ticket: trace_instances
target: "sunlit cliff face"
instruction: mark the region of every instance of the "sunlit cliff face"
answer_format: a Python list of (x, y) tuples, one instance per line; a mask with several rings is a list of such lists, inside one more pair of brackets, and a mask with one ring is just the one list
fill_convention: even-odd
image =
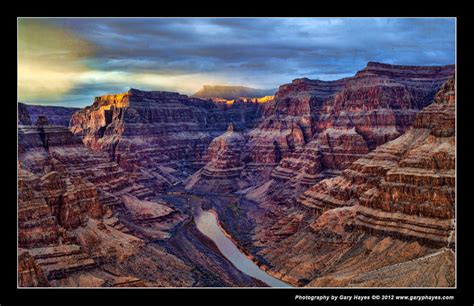
[(86, 72), (87, 68), (83, 61), (93, 53), (93, 46), (89, 43), (71, 34), (67, 30), (51, 26), (46, 22), (42, 20), (30, 19), (19, 19), (18, 24), (18, 82), (19, 100), (26, 101), (31, 99), (48, 97), (52, 95), (60, 95), (66, 93), (72, 89), (75, 84), (77, 79), (81, 74)]

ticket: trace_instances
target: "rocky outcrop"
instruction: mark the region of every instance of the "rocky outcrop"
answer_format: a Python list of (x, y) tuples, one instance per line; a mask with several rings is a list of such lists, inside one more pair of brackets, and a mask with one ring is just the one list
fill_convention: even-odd
[(49, 287), (50, 285), (41, 268), (27, 250), (19, 248), (18, 253), (18, 276), (19, 278), (18, 283), (19, 287)]
[(58, 240), (68, 240), (67, 234), (67, 230), (73, 229), (86, 222), (89, 217), (94, 218), (100, 218), (102, 213), (97, 194), (97, 189), (91, 183), (85, 182), (80, 178), (68, 178), (63, 176), (56, 171), (52, 171), (45, 175), (39, 178), (30, 173), (24, 173), (27, 171), (23, 171), (19, 177), (19, 226), (20, 230), (19, 235), (19, 245), (23, 247), (42, 245), (46, 245), (58, 242)]
[[(65, 127), (55, 127), (51, 130), (44, 126), (45, 138), (50, 140), (50, 145), (45, 147), (39, 133), (40, 127), (20, 128), (19, 132), (18, 217), (18, 239), (21, 250), (19, 257), (19, 286), (156, 286), (191, 285), (191, 268), (162, 250), (159, 256), (163, 262), (159, 265), (169, 265), (170, 268), (161, 268), (149, 267), (154, 274), (150, 278), (144, 269), (137, 268), (137, 262), (145, 263), (149, 251), (143, 240), (131, 234), (139, 231), (135, 228), (130, 229), (121, 222), (122, 201), (119, 195), (128, 194), (144, 197), (154, 194), (136, 182), (139, 178), (130, 177), (103, 153), (94, 153), (80, 142), (70, 141), (74, 137)], [(173, 210), (169, 215), (156, 217), (153, 224), (159, 223), (160, 230), (171, 229), (184, 220), (180, 213)], [(174, 280), (169, 269), (183, 273), (183, 279)], [(111, 273), (104, 271), (104, 266), (117, 265)], [(148, 277), (150, 281), (143, 281)]]
[(26, 106), (24, 103), (18, 102), (18, 119), (17, 121), (18, 125), (31, 125), (32, 123), (32, 121)]
[(405, 85), (409, 90), (418, 109), (422, 109), (432, 102), (437, 90), (432, 87), (438, 87), (445, 83), (447, 79), (454, 77), (455, 67), (454, 65), (441, 66), (411, 66), (395, 65), (373, 62), (369, 62), (366, 68), (360, 71), (356, 75), (356, 77), (371, 77), (375, 75), (383, 77), (396, 79), (398, 83)]
[(277, 163), (291, 152), (300, 147), (311, 140), (314, 135), (314, 125), (323, 106), (323, 102), (343, 87), (346, 80), (336, 81), (317, 81), (306, 79), (298, 79), (289, 84), (280, 86), (275, 96), (275, 100), (269, 103), (264, 106), (264, 119), (256, 128), (249, 133), (249, 141), (247, 147), (249, 154), (249, 162), (254, 164), (273, 165)]
[(50, 126), (47, 117), (39, 117), (35, 125), (22, 125), (18, 127), (18, 131), (19, 153), (26, 153), (31, 150), (45, 152), (49, 151), (49, 147), (68, 147), (81, 144), (82, 142), (79, 137), (74, 137), (67, 128), (59, 126)]
[(52, 214), (51, 209), (48, 205), (44, 194), (34, 190), (41, 188), (39, 178), (28, 172), (20, 168), (18, 176), (18, 225), (19, 229), (18, 238), (19, 246), (31, 246), (55, 243), (59, 240), (59, 226), (56, 219)]
[(92, 151), (83, 144), (81, 138), (72, 134), (66, 127), (45, 125), (43, 126), (19, 126), (18, 141), (20, 167), (31, 172), (36, 175), (42, 176), (50, 172), (55, 171), (66, 177), (70, 177), (71, 183), (81, 185), (80, 178), (96, 186), (100, 203), (104, 208), (118, 204), (122, 193), (130, 193), (137, 196), (144, 197), (153, 195), (153, 191), (144, 185), (153, 186), (153, 181), (145, 175), (138, 174), (130, 175), (120, 168), (116, 162), (112, 161), (106, 153)]
[(126, 209), (125, 216), (127, 220), (122, 219), (122, 222), (125, 224), (139, 237), (146, 240), (164, 240), (171, 237), (170, 231), (171, 232), (187, 218), (178, 210), (172, 207), (172, 205), (162, 200), (148, 201), (140, 200), (133, 196), (126, 194), (122, 196), (122, 200)]
[(87, 254), (81, 250), (80, 246), (73, 244), (62, 244), (58, 245), (33, 248), (29, 250), (30, 254), (41, 267), (48, 279), (51, 280), (67, 277), (68, 274), (78, 271), (83, 271), (91, 269), (97, 266), (97, 262)]
[[(301, 195), (299, 204), (321, 211), (338, 207), (360, 204), (357, 224), (377, 230), (390, 231), (390, 222), (394, 222), (394, 226), (399, 227), (402, 222), (413, 225), (413, 231), (406, 227), (402, 232), (423, 238), (423, 232), (419, 226), (427, 225), (426, 230), (433, 234), (426, 233), (432, 240), (443, 239), (446, 243), (451, 235), (455, 193), (454, 189), (455, 147), (454, 133), (455, 129), (454, 118), (454, 79), (450, 79), (441, 88), (434, 103), (424, 109), (418, 114), (413, 127), (402, 136), (376, 149), (365, 157), (358, 160), (339, 177), (320, 182)], [(389, 217), (391, 213), (395, 219), (391, 221)], [(371, 214), (376, 219), (370, 220)], [(442, 236), (437, 238), (434, 233)], [(380, 211), (377, 217), (376, 210)]]
[[(209, 147), (207, 154), (204, 159), (207, 163), (203, 168), (191, 176), (187, 181), (186, 189), (196, 188), (202, 191), (211, 192), (221, 192), (226, 191), (231, 192), (239, 189), (239, 180), (243, 166), (241, 161), (242, 149), (245, 141), (241, 132), (235, 131), (232, 122), (228, 128), (227, 132), (213, 140)], [(197, 182), (199, 185), (195, 186)]]
[(454, 78), (448, 81), (437, 94), (436, 101), (419, 113), (412, 129), (406, 134), (426, 131), (423, 138), (409, 147), (404, 153), (396, 164), (387, 171), (377, 188), (366, 192), (361, 202), (361, 206), (356, 225), (371, 230), (388, 232), (397, 235), (414, 237), (420, 240), (425, 240), (448, 246), (454, 243), (453, 239), (454, 231), (455, 179), (455, 112), (454, 97), (455, 83)]
[[(36, 126), (19, 126), (18, 135), (18, 223), (19, 231), (18, 236), (19, 246), (26, 249), (36, 263), (44, 272), (46, 279), (50, 280), (67, 277), (69, 274), (96, 268), (98, 263), (85, 252), (86, 247), (77, 246), (78, 235), (74, 231), (87, 225), (92, 220), (101, 220), (105, 213), (111, 213), (103, 186), (118, 188), (110, 178), (117, 174), (117, 168), (111, 167), (107, 157), (102, 158), (85, 147), (80, 138), (74, 136), (66, 127), (49, 125), (45, 117), (40, 116)], [(128, 182), (128, 178), (124, 177), (125, 181)]]
[(132, 235), (130, 235), (114, 228), (101, 220), (89, 219), (85, 226), (79, 227), (74, 231), (77, 238), (77, 241), (88, 254), (100, 262), (116, 262), (120, 263), (125, 261), (129, 257), (133, 256), (138, 252), (140, 248), (144, 246), (144, 241)]

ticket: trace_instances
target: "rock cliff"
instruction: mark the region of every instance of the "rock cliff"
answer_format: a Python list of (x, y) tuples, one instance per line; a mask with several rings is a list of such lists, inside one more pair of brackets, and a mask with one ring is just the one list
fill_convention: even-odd
[(36, 105), (32, 105), (20, 103), (24, 106), (30, 117), (32, 122), (36, 122), (37, 119), (41, 116), (48, 118), (49, 124), (54, 125), (58, 125), (68, 127), (73, 113), (79, 110), (79, 108), (69, 107), (52, 106)]
[[(454, 280), (455, 148), (455, 78), (451, 78), (438, 90), (433, 102), (418, 113), (411, 128), (398, 138), (382, 145), (356, 161), (338, 176), (322, 180), (298, 196), (294, 206), (288, 206), (283, 210), (273, 210), (273, 221), (263, 218), (253, 242), (265, 247), (261, 252), (274, 266), (275, 274), (295, 284), (306, 284), (310, 286), (374, 286), (392, 284), (435, 286), (454, 286)], [(414, 266), (421, 263), (428, 271), (437, 271), (439, 277), (417, 274)], [(293, 230), (283, 236), (274, 237), (274, 227), (284, 228), (293, 223)], [(410, 278), (400, 277), (406, 273)]]
[(239, 188), (260, 185), (271, 179), (272, 181), (269, 191), (280, 190), (285, 182), (298, 193), (322, 179), (336, 175), (373, 149), (401, 135), (412, 125), (417, 113), (433, 99), (438, 89), (450, 76), (454, 75), (454, 66), (437, 66), (429, 67), (389, 65), (371, 62), (353, 77), (334, 81), (321, 81), (304, 78), (295, 80), (291, 83), (280, 86), (273, 101), (262, 105), (263, 112), (261, 119), (255, 128), (242, 134), (245, 140), (241, 157), (242, 170), (240, 176)]
[[(301, 85), (301, 81), (297, 80), (291, 84), (282, 86), (276, 95), (277, 99), (292, 97), (298, 97), (297, 102), (293, 101), (290, 105), (300, 110), (314, 110), (305, 112), (311, 127), (303, 130), (303, 145), (311, 142), (310, 148), (317, 148), (321, 155), (320, 161), (323, 169), (334, 170), (342, 170), (346, 168), (353, 162), (378, 146), (399, 136), (410, 127), (418, 111), (432, 101), (438, 89), (454, 72), (454, 66), (432, 67), (403, 66), (369, 63), (366, 68), (360, 71), (353, 77), (338, 81), (337, 86), (330, 86), (331, 90), (321, 86), (316, 89)], [(287, 173), (286, 178), (296, 175), (300, 175), (306, 170), (302, 166), (308, 162), (303, 159), (311, 154), (300, 154), (296, 154), (283, 157), (273, 176), (279, 178), (285, 178), (278, 173)], [(304, 101), (304, 93), (320, 101), (320, 107), (305, 107), (297, 104)], [(311, 178), (314, 167), (309, 160), (309, 172), (306, 178)], [(294, 110), (289, 110), (290, 115), (302, 116)], [(295, 155), (299, 161), (295, 163)], [(330, 94), (325, 96), (321, 93)]]
[(239, 189), (239, 181), (243, 165), (241, 161), (242, 149), (245, 141), (241, 132), (235, 130), (234, 125), (231, 123), (224, 134), (214, 139), (209, 146), (207, 153), (203, 160), (207, 161), (205, 166), (190, 177), (187, 181), (186, 189), (196, 188), (201, 191), (210, 192), (218, 190), (222, 192), (231, 192)]
[[(92, 151), (83, 144), (81, 138), (74, 135), (64, 126), (50, 125), (46, 118), (40, 116), (36, 125), (18, 125), (18, 244), (23, 250), (19, 258), (19, 286), (113, 286), (120, 284), (127, 286), (148, 286), (186, 284), (186, 277), (176, 283), (169, 275), (178, 271), (187, 271), (188, 267), (177, 258), (168, 254), (166, 260), (170, 267), (176, 266), (176, 271), (163, 270), (148, 278), (143, 270), (130, 270), (116, 264), (135, 265), (137, 261), (142, 261), (148, 252), (152, 252), (138, 236), (148, 240), (147, 235), (140, 235), (139, 229), (126, 226), (127, 207), (123, 203), (121, 195), (143, 199), (153, 197), (155, 193), (147, 187), (138, 183), (148, 181), (147, 177), (132, 175), (125, 171), (105, 153)], [(165, 231), (171, 229), (170, 218), (154, 219), (153, 224), (163, 234), (160, 239), (170, 238)], [(185, 219), (178, 213), (174, 213), (172, 219), (175, 225)], [(170, 205), (166, 209), (174, 210)]]
[(18, 105), (18, 119), (17, 121), (18, 125), (31, 125), (32, 123), (32, 121), (26, 106), (24, 103), (20, 103), (20, 102), (16, 105)]
[(123, 94), (98, 97), (92, 106), (75, 113), (71, 120), (71, 131), (76, 135), (81, 136), (85, 144), (94, 150), (108, 153), (111, 160), (115, 161), (124, 169), (131, 172), (141, 172), (167, 187), (185, 178), (203, 165), (203, 158), (207, 149), (213, 138), (223, 133), (231, 122), (240, 129), (245, 129), (253, 125), (259, 113), (259, 104), (237, 104), (227, 108), (222, 108), (211, 102), (187, 97), (176, 93), (162, 92), (146, 92), (133, 89)]

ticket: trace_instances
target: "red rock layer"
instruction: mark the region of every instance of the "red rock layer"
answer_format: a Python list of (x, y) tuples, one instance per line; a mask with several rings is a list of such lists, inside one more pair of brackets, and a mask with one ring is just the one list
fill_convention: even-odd
[(186, 188), (189, 189), (193, 188), (208, 192), (229, 192), (238, 190), (239, 186), (239, 179), (244, 166), (241, 161), (242, 149), (245, 141), (241, 132), (235, 131), (233, 124), (230, 124), (226, 133), (214, 139), (210, 145), (204, 160), (208, 162), (203, 168), (191, 176), (187, 181)]
[[(129, 208), (123, 205), (121, 195), (127, 195), (143, 205), (136, 197), (143, 199), (155, 196), (154, 192), (139, 182), (147, 183), (149, 178), (124, 171), (104, 153), (92, 151), (84, 145), (79, 137), (73, 135), (66, 127), (44, 125), (48, 123), (44, 119), (42, 124), (37, 126), (19, 126), (18, 187), (18, 206), (19, 246), (25, 249), (27, 253), (21, 252), (19, 259), (19, 281), (21, 286), (111, 286), (117, 285), (132, 286), (158, 285), (145, 282), (140, 278), (147, 274), (140, 270), (135, 275), (140, 277), (131, 277), (129, 271), (120, 265), (130, 265), (146, 256), (147, 249), (143, 240), (128, 233), (149, 239), (168, 239), (170, 234), (166, 232), (185, 219), (178, 212), (145, 220), (145, 226), (127, 227), (118, 219), (126, 218)], [(169, 275), (171, 271), (165, 270), (156, 271), (153, 279), (161, 279), (163, 285), (190, 284), (186, 277), (176, 282)], [(165, 263), (176, 267), (175, 272), (189, 273), (189, 268), (177, 258), (163, 251), (161, 255)], [(119, 265), (114, 272), (110, 273), (102, 269), (103, 265)], [(160, 232), (159, 237), (150, 235), (150, 224)]]
[[(353, 77), (342, 80), (336, 90), (326, 97), (321, 97), (320, 93), (310, 90), (305, 86), (301, 87), (298, 82), (280, 87), (282, 94), (277, 93), (276, 97), (287, 96), (294, 90), (296, 98), (303, 96), (302, 91), (311, 96), (324, 101), (321, 106), (310, 113), (312, 118), (307, 120), (312, 123), (312, 138), (307, 136), (303, 144), (316, 142), (311, 147), (317, 147), (322, 156), (321, 161), (323, 169), (342, 170), (346, 168), (354, 161), (363, 156), (376, 147), (401, 135), (412, 123), (419, 109), (427, 105), (433, 98), (437, 90), (448, 77), (454, 74), (454, 66), (434, 67), (397, 66), (373, 63), (369, 63), (367, 67)], [(290, 166), (296, 163), (283, 160), (288, 157), (294, 160), (294, 156), (284, 157), (281, 163), (274, 171), (274, 177), (278, 177), (278, 172), (293, 172), (295, 177), (299, 172), (305, 172), (305, 162), (304, 155), (296, 167)], [(298, 109), (304, 110), (305, 106)], [(295, 102), (294, 107), (299, 105)]]
[(38, 265), (28, 251), (24, 249), (19, 249), (18, 264), (18, 287), (49, 287), (50, 285), (40, 266)]
[(453, 230), (455, 188), (455, 145), (454, 134), (455, 128), (454, 113), (454, 79), (450, 79), (441, 88), (437, 95), (434, 103), (424, 109), (418, 114), (413, 127), (402, 136), (376, 149), (365, 157), (354, 162), (351, 167), (344, 171), (342, 176), (320, 182), (301, 195), (298, 202), (303, 205), (321, 211), (338, 207), (360, 204), (356, 225), (377, 231), (391, 232), (397, 235), (415, 237), (421, 240), (446, 243), (451, 241)]
[[(425, 108), (418, 114), (413, 127), (398, 138), (383, 145), (356, 161), (339, 176), (321, 181), (300, 195), (295, 206), (286, 206), (277, 210), (268, 199), (262, 204), (273, 208), (272, 222), (269, 217), (261, 218), (254, 244), (263, 247), (260, 253), (271, 262), (273, 274), (296, 285), (318, 286), (393, 286), (398, 283), (407, 286), (454, 286), (454, 255), (452, 248), (454, 244), (455, 180), (455, 133), (454, 77), (442, 85), (433, 103)], [(291, 223), (294, 230), (284, 237), (272, 237), (273, 228), (287, 228)], [(424, 265), (424, 274), (417, 273), (415, 265)]]
[[(454, 66), (426, 67), (389, 65), (374, 63), (369, 63), (367, 67), (360, 71), (353, 77), (335, 81), (323, 81), (304, 79), (296, 79), (292, 83), (280, 86), (273, 101), (263, 105), (263, 116), (260, 123), (253, 129), (244, 135), (246, 141), (243, 150), (242, 162), (244, 167), (241, 176), (241, 187), (261, 184), (270, 178), (283, 183), (289, 180), (291, 185), (311, 186), (321, 179), (336, 175), (373, 149), (401, 135), (411, 126), (419, 110), (433, 100), (436, 91), (454, 72)], [(274, 183), (268, 191), (277, 190), (284, 187)]]
[(41, 116), (48, 118), (49, 124), (54, 125), (58, 125), (68, 127), (73, 113), (79, 110), (79, 108), (65, 107), (51, 106), (35, 105), (23, 104), (26, 110), (31, 118), (32, 122), (36, 122), (37, 119)]
[(203, 165), (204, 152), (213, 138), (225, 131), (229, 122), (233, 122), (238, 128), (243, 129), (252, 125), (259, 112), (259, 105), (254, 103), (237, 104), (225, 109), (221, 109), (212, 102), (190, 98), (176, 93), (162, 92), (146, 92), (133, 89), (126, 93), (117, 95), (98, 97), (92, 106), (75, 113), (71, 121), (71, 129), (75, 135), (81, 135), (85, 144), (95, 150), (106, 152), (123, 168), (130, 172), (139, 172), (144, 173), (152, 179), (157, 178), (168, 186), (184, 178), (192, 172), (199, 166)]
[(89, 217), (96, 218), (102, 218), (102, 212), (97, 193), (96, 186), (77, 177), (67, 178), (54, 170), (39, 178), (22, 169), (19, 176), (19, 187), (18, 185), (19, 197), (18, 201), (19, 245), (22, 247), (27, 247), (53, 244), (63, 240), (69, 240), (67, 230), (73, 229), (85, 223)]
[(361, 202), (361, 207), (357, 220), (356, 225), (372, 230), (389, 232), (399, 235), (411, 236), (419, 239), (437, 242), (442, 245), (449, 245), (453, 243), (455, 202), (455, 117), (454, 93), (455, 83), (454, 79), (450, 79), (440, 90), (434, 103), (424, 109), (418, 116), (412, 131), (423, 130), (430, 132), (420, 142), (411, 146), (403, 155), (395, 167), (390, 168), (376, 190), (369, 191)]
[(246, 149), (249, 153), (249, 162), (253, 164), (274, 165), (293, 151), (311, 140), (315, 133), (314, 126), (320, 113), (322, 112), (323, 102), (343, 87), (346, 80), (334, 81), (323, 81), (304, 79), (295, 79), (291, 84), (282, 85), (276, 94), (274, 101), (265, 104), (263, 118), (262, 122), (253, 130), (249, 134), (249, 142)]

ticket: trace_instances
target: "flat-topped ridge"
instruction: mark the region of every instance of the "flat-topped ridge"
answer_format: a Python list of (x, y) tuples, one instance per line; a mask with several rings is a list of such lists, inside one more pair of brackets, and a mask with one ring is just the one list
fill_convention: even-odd
[(132, 88), (126, 93), (130, 96), (158, 96), (177, 97), (187, 97), (187, 95), (184, 95), (177, 92), (161, 91), (146, 91), (138, 89)]
[(222, 85), (204, 85), (201, 89), (192, 95), (192, 97), (200, 98), (205, 99), (220, 99), (229, 100), (241, 98), (258, 98), (275, 94), (276, 89), (262, 89), (242, 86)]
[(434, 77), (443, 78), (447, 75), (452, 75), (455, 71), (455, 65), (433, 66), (415, 66), (399, 65), (395, 65), (373, 62), (369, 62), (365, 68), (361, 70), (356, 73), (355, 78), (368, 75), (390, 75), (393, 77), (420, 78), (427, 77), (432, 78)]
[(419, 70), (425, 70), (429, 69), (433, 70), (442, 69), (454, 69), (455, 65), (454, 64), (446, 65), (432, 65), (428, 66), (412, 65), (400, 65), (392, 64), (377, 62), (370, 61), (369, 63), (368, 61), (366, 68), (372, 68), (376, 67), (381, 68), (400, 69)]
[(146, 91), (132, 88), (126, 92), (115, 94), (111, 94), (99, 96), (95, 97), (94, 102), (92, 106), (86, 107), (86, 109), (91, 107), (95, 108), (98, 107), (108, 109), (112, 106), (119, 108), (128, 107), (130, 104), (130, 102), (140, 102), (144, 100), (142, 99), (147, 99), (148, 102), (153, 101), (159, 102), (163, 99), (178, 100), (187, 100), (191, 99), (186, 95), (183, 95), (179, 93), (175, 92), (161, 91)]

